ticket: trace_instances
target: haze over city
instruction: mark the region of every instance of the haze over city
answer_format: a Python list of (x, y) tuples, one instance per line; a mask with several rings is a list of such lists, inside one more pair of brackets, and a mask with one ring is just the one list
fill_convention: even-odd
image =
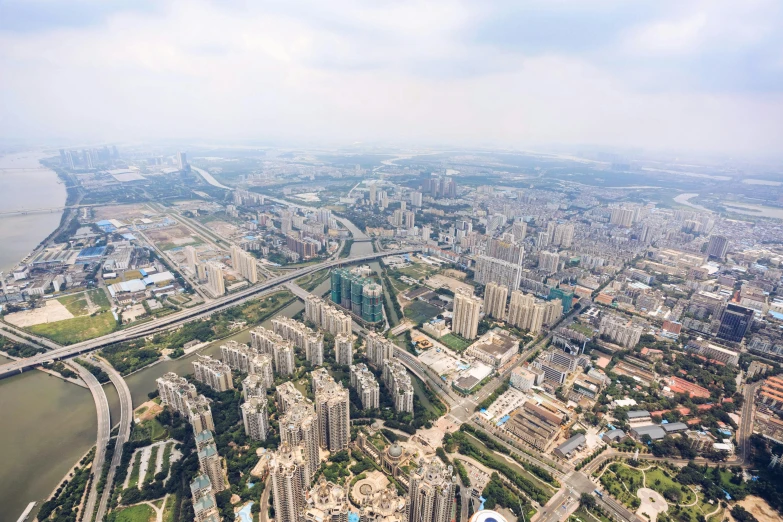
[(671, 2), (605, 0), (375, 2), (0, 0), (0, 515), (3, 522), (776, 522), (783, 513), (783, 35), (783, 4), (769, 0)]
[(526, 147), (579, 144), (669, 151), (774, 156), (783, 135), (783, 43), (778, 29), (783, 23), (783, 6), (774, 0), (673, 2), (668, 1), (398, 2), (129, 2), (5, 0), (0, 7), (0, 64), (5, 76), (0, 88), (2, 137), (9, 140), (71, 140), (75, 144), (105, 141), (163, 139), (256, 141), (281, 145), (370, 143), (413, 146)]

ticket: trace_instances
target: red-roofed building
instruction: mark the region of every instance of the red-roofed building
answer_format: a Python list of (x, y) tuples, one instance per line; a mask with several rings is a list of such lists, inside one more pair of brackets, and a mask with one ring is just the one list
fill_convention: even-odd
[(685, 380), (678, 377), (671, 377), (666, 380), (672, 394), (679, 393), (683, 393), (688, 394), (691, 398), (695, 397), (706, 398), (710, 398), (710, 393), (707, 389)]

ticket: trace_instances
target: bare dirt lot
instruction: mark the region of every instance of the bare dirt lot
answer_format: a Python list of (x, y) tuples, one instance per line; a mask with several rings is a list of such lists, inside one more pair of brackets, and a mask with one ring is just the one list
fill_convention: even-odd
[(146, 205), (141, 204), (123, 205), (100, 207), (93, 208), (95, 221), (111, 219), (116, 219), (128, 223), (134, 218), (148, 217), (155, 215)]
[(766, 501), (759, 497), (753, 496), (749, 496), (737, 503), (754, 515), (759, 522), (779, 522), (781, 518), (780, 514), (775, 511)]
[(200, 238), (196, 236), (186, 227), (182, 225), (175, 226), (147, 231), (146, 236), (163, 250), (166, 250), (177, 247), (201, 242)]
[(638, 496), (641, 500), (641, 504), (637, 511), (638, 515), (646, 514), (651, 521), (656, 522), (658, 514), (665, 512), (669, 508), (667, 503), (661, 494), (649, 488), (640, 488), (637, 493)]
[(19, 327), (25, 327), (65, 320), (74, 318), (74, 316), (63, 304), (56, 300), (52, 299), (45, 302), (45, 306), (26, 311), (12, 313), (5, 316), (5, 320), (9, 323)]
[(228, 238), (233, 236), (239, 232), (239, 228), (233, 224), (223, 221), (212, 221), (207, 224), (209, 228), (222, 237)]

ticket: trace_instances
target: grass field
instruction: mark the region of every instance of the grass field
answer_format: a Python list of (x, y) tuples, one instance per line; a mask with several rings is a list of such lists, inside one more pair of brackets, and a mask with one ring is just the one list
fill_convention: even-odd
[(135, 455), (133, 461), (131, 465), (131, 470), (129, 475), (128, 488), (136, 487), (138, 484), (140, 469), (141, 455), (141, 451), (138, 451)]
[(32, 333), (46, 337), (58, 343), (65, 345), (71, 344), (95, 338), (112, 332), (117, 329), (118, 325), (111, 312), (105, 311), (92, 316), (85, 316), (49, 323), (30, 326), (29, 329)]
[(101, 307), (101, 310), (108, 310), (111, 306), (108, 298), (105, 292), (101, 289), (88, 290), (90, 298), (94, 304)]
[(459, 353), (465, 350), (472, 342), (461, 338), (455, 335), (450, 333), (437, 340), (446, 346), (451, 349)]
[(439, 308), (423, 301), (416, 300), (405, 306), (404, 311), (405, 317), (411, 319), (414, 323), (418, 324), (428, 320), (438, 315), (442, 310)]
[(81, 292), (79, 293), (57, 298), (57, 301), (64, 305), (69, 312), (75, 316), (83, 315), (87, 313), (88, 307), (85, 294)]
[(176, 495), (169, 495), (166, 500), (162, 517), (163, 522), (173, 522), (174, 520), (175, 509), (176, 499)]
[(612, 522), (609, 518), (597, 513), (589, 512), (583, 508), (580, 508), (570, 516), (569, 519), (570, 522)]
[(151, 450), (143, 483), (146, 484), (152, 482), (155, 474), (156, 465), (159, 446), (152, 446)]
[(136, 426), (134, 428), (131, 438), (131, 440), (141, 440), (148, 438), (153, 442), (164, 440), (168, 437), (168, 431), (157, 419), (153, 418), (147, 420)]
[(157, 518), (154, 510), (151, 506), (144, 504), (139, 504), (134, 506), (116, 511), (114, 518), (114, 522), (148, 522), (153, 521)]

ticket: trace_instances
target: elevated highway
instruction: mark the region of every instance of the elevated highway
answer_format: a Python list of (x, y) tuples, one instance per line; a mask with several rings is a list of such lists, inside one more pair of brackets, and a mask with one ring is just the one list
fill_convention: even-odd
[[(86, 341), (63, 347), (59, 347), (50, 341), (41, 339), (41, 343), (51, 348), (48, 352), (0, 366), (0, 378), (8, 377), (33, 368), (45, 362), (72, 357), (76, 355), (93, 351), (112, 344), (142, 337), (164, 330), (178, 327), (188, 322), (209, 317), (214, 313), (240, 304), (276, 289), (287, 282), (320, 270), (345, 264), (372, 260), (382, 257), (420, 251), (422, 247), (414, 247), (406, 249), (380, 252), (353, 257), (331, 260), (271, 278), (261, 283), (238, 292), (140, 325), (130, 327), (92, 340)], [(27, 332), (17, 329), (6, 324), (2, 327), (23, 336), (32, 337)]]

